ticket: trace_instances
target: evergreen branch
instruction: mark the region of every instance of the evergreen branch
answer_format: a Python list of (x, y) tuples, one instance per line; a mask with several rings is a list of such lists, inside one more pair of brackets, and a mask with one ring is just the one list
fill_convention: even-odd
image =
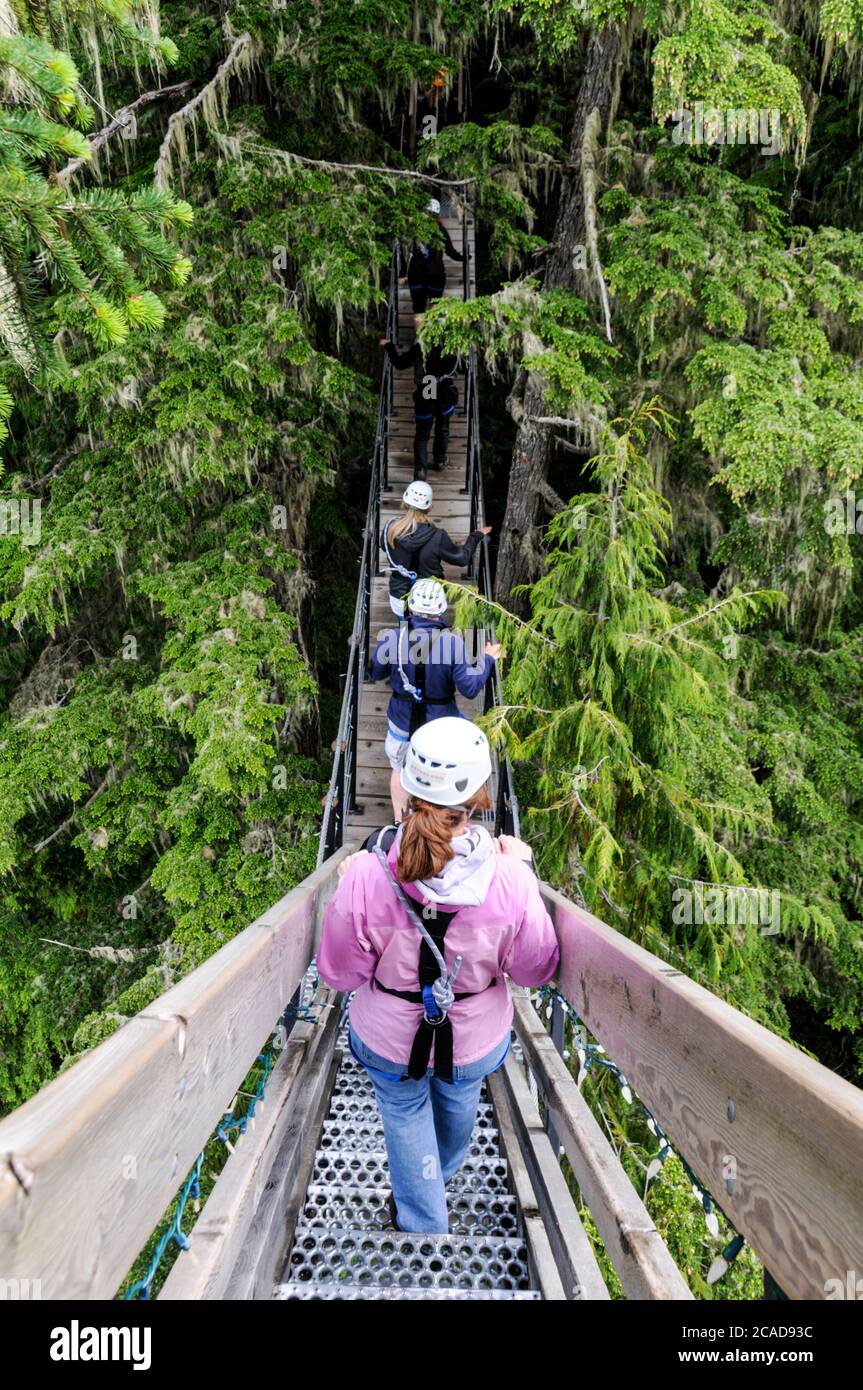
[(505, 714), (514, 711), (523, 711), (531, 714), (554, 715), (558, 712), (553, 710), (526, 704), (497, 704), (494, 709)]
[(4, 261), (0, 257), (0, 335), (10, 355), (28, 378), (33, 378), (40, 365), (40, 355), (22, 308), (16, 284)]
[(444, 580), (444, 586), (448, 593), (453, 592), (465, 599), (475, 604), (481, 609), (486, 608), (498, 613), (504, 622), (511, 623), (549, 646), (557, 648), (558, 644), (552, 639), (537, 631), (531, 624), (524, 621), (495, 601), (479, 594), (475, 591), (453, 581)]
[(763, 590), (756, 590), (740, 594), (732, 593), (702, 612), (692, 616), (659, 634), (657, 640), (663, 640), (692, 624), (703, 620), (730, 603), (738, 603), (753, 598), (766, 597), (777, 598), (775, 591)]
[(39, 854), (56, 839), (68, 830), (82, 812), (87, 810), (104, 790), (115, 780), (116, 770), (112, 767), (108, 771), (102, 781), (84, 805), (75, 809), (71, 815), (46, 838), (33, 847), (33, 854)]

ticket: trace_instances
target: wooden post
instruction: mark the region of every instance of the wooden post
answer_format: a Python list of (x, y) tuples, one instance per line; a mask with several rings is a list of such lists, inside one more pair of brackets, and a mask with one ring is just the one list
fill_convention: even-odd
[[(555, 995), (552, 1006), (552, 1013), (550, 1035), (558, 1053), (562, 1057), (564, 1049), (565, 1035), (565, 1014), (559, 997)], [(556, 1156), (559, 1152), (560, 1142), (553, 1124), (549, 1111), (546, 1116), (546, 1127), (550, 1142)]]
[(498, 1072), (487, 1077), (487, 1086), (493, 1103), (496, 1123), (509, 1167), (512, 1190), (517, 1200), (532, 1274), (544, 1300), (565, 1301), (567, 1295), (557, 1267), (518, 1137), (518, 1122), (510, 1096)]
[[(610, 1296), (557, 1157), (557, 1151), (552, 1149), (522, 1070), (511, 1054), (503, 1068), (487, 1079), (497, 1114), (501, 1108), (500, 1091), (504, 1092), (509, 1101), (515, 1133), (530, 1184), (532, 1202), (542, 1220), (543, 1228), (559, 1272), (566, 1298), (574, 1300), (608, 1300)], [(512, 1162), (510, 1136), (499, 1123), (508, 1159)]]

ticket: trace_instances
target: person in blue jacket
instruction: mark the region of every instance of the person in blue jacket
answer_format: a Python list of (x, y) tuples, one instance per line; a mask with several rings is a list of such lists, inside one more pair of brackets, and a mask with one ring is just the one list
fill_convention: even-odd
[(422, 579), (415, 584), (407, 599), (407, 617), (397, 628), (384, 632), (370, 663), (369, 678), (372, 682), (389, 679), (393, 693), (389, 702), (385, 751), (392, 770), (390, 789), (395, 821), (401, 821), (408, 798), (401, 785), (400, 773), (411, 735), (421, 724), (439, 718), (460, 716), (455, 692), (467, 699), (475, 698), (494, 671), (494, 662), (502, 656), (500, 644), (486, 643), (483, 663), (477, 667), (470, 666), (463, 638), (447, 627), (442, 618), (448, 604), (443, 586), (434, 579)]

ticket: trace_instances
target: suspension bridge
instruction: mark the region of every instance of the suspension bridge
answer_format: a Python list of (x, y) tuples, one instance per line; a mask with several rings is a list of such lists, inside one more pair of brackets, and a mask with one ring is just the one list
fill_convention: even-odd
[[(611, 1295), (581, 1215), (586, 1208), (628, 1300), (691, 1300), (690, 1289), (579, 1086), (586, 1072), (608, 1071), (657, 1137), (659, 1164), (674, 1151), (685, 1165), (711, 1235), (720, 1211), (736, 1232), (714, 1264), (717, 1275), (748, 1241), (766, 1269), (774, 1296), (822, 1300), (833, 1282), (863, 1269), (863, 1093), (547, 885), (541, 888), (561, 945), (561, 964), (555, 985), (534, 992), (514, 989), (514, 1046), (504, 1068), (487, 1079), (467, 1162), (449, 1186), (450, 1234), (429, 1236), (392, 1231), (387, 1222), (388, 1174), (383, 1134), (370, 1083), (346, 1047), (343, 1004), (310, 969), (340, 862), (374, 828), (391, 820), (384, 748), (386, 693), (363, 680), (371, 641), (391, 621), (377, 537), (410, 475), (411, 385), (386, 363), (383, 370), (355, 612), (342, 709), (315, 871), (222, 949), (0, 1123), (0, 1279), (21, 1289), (39, 1284), (43, 1299), (112, 1299), (173, 1204), (173, 1212), (145, 1273), (125, 1295), (151, 1297), (162, 1255), (180, 1249), (157, 1295), (165, 1300), (382, 1299), (606, 1300)], [(433, 477), (436, 519), (459, 539), (484, 520), (475, 360), (469, 363), (445, 472)], [(451, 292), (473, 294), (474, 232), (470, 207), (449, 203), (445, 223), (465, 254), (462, 266), (449, 262)], [(502, 760), (494, 772), (496, 830), (518, 833), (518, 809), (510, 767)], [(406, 345), (413, 331), (408, 298), (392, 273), (387, 336)], [(213, 1136), (229, 1146), (228, 1156), (198, 1215), (203, 1153)], [(483, 541), (467, 581), (491, 594), (488, 548)], [(241, 1105), (239, 1091), (257, 1061), (260, 1082)], [(500, 683), (489, 682), (481, 704), (500, 700)], [(561, 1160), (563, 1155), (582, 1200), (577, 1204)]]

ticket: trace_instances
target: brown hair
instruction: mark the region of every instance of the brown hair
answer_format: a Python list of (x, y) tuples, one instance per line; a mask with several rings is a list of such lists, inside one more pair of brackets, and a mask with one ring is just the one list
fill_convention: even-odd
[[(410, 802), (410, 812), (404, 824), (400, 842), (397, 869), (398, 877), (404, 882), (414, 882), (436, 876), (454, 856), (451, 844), (453, 833), (463, 820), (464, 812), (458, 809), (433, 804), (413, 797)], [(492, 802), (484, 785), (464, 803), (473, 811), (490, 809)]]
[(405, 515), (388, 524), (386, 531), (387, 541), (391, 546), (397, 543), (404, 534), (414, 532), (419, 525), (428, 523), (431, 518), (431, 509), (423, 511), (404, 505)]

